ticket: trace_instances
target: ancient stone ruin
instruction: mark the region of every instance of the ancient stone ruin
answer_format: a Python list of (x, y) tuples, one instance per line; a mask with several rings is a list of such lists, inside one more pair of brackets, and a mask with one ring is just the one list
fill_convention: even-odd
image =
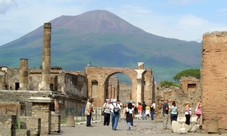
[[(20, 68), (9, 68), (6, 66), (0, 66), (0, 114), (2, 118), (0, 122), (0, 135), (20, 135), (28, 133), (32, 135), (44, 135), (49, 134), (52, 132), (60, 132), (61, 130), (60, 125), (61, 119), (65, 119), (69, 116), (81, 115), (82, 109), (88, 98), (92, 97), (95, 99), (94, 104), (95, 107), (101, 107), (107, 98), (117, 99), (121, 96), (119, 90), (119, 80), (113, 76), (116, 73), (122, 73), (128, 76), (132, 83), (132, 89), (130, 92), (124, 99), (130, 98), (133, 102), (140, 102), (144, 100), (148, 101), (154, 98), (154, 82), (152, 72), (150, 69), (145, 69), (143, 61), (138, 63), (138, 68), (119, 68), (97, 67), (87, 66), (84, 71), (78, 72), (64, 70), (57, 66), (51, 67), (51, 23), (44, 23), (43, 42), (42, 65), (41, 69), (34, 68), (30, 69), (28, 67), (29, 60), (25, 58), (20, 59)], [(54, 109), (53, 104), (55, 104)]]

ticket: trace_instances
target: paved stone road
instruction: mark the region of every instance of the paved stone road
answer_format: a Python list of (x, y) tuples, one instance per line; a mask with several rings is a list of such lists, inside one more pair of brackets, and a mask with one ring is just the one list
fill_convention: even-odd
[[(62, 131), (61, 133), (57, 134), (52, 134), (50, 135), (72, 136), (129, 136), (133, 135), (135, 136), (139, 135), (144, 136), (152, 136), (150, 135), (157, 136), (167, 136), (165, 135), (172, 136), (186, 135), (189, 136), (205, 136), (209, 135), (210, 136), (211, 135), (203, 132), (197, 132), (193, 133), (191, 132), (186, 134), (182, 134), (172, 133), (172, 131), (170, 130), (164, 130), (163, 132), (162, 126), (162, 122), (156, 122), (149, 120), (134, 120), (134, 124), (135, 126), (129, 131), (126, 130), (126, 122), (122, 120), (118, 123), (118, 126), (116, 131), (114, 131), (112, 130), (111, 125), (109, 126), (103, 126), (102, 122), (100, 122), (92, 123), (93, 127), (86, 127), (86, 125), (84, 124), (77, 125), (74, 127), (69, 127), (63, 126), (61, 127)], [(211, 134), (214, 135), (219, 135), (217, 134)], [(223, 134), (221, 135), (226, 135), (227, 136), (227, 134)]]

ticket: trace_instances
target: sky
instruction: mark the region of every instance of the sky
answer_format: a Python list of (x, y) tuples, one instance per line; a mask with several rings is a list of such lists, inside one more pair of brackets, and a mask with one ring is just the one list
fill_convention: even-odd
[(0, 46), (10, 42), (19, 38), (36, 29), (45, 23), (63, 15), (76, 16), (88, 11), (97, 10), (106, 10), (118, 16), (133, 25), (144, 30), (145, 31), (152, 34), (168, 38), (173, 38), (188, 41), (195, 41), (202, 42), (203, 33), (215, 31), (227, 31), (227, 0), (0, 0)]

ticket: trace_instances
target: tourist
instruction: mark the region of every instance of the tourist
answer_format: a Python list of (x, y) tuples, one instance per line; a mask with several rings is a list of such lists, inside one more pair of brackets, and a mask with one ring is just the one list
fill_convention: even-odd
[(141, 120), (142, 116), (142, 112), (143, 108), (140, 102), (138, 102), (137, 111), (138, 109), (138, 119)]
[(167, 98), (164, 102), (163, 107), (163, 129), (167, 129), (168, 118), (168, 114), (169, 108), (168, 101)]
[(150, 106), (148, 104), (145, 108), (145, 111), (146, 119), (149, 119), (150, 117)]
[(202, 113), (201, 108), (201, 100), (198, 100), (197, 106), (196, 107), (195, 114), (197, 115), (196, 124), (200, 124), (200, 117)]
[(133, 118), (134, 110), (131, 102), (129, 103), (128, 104), (128, 105), (125, 110), (126, 119), (127, 125), (127, 130), (130, 130), (131, 126), (133, 126), (132, 122), (133, 124)]
[(170, 108), (170, 112), (171, 116), (170, 114), (171, 123), (172, 125), (172, 121), (177, 121), (178, 114), (177, 105), (176, 107), (176, 102), (174, 101), (172, 101), (172, 106)]
[(111, 112), (112, 124), (112, 129), (115, 130), (117, 129), (118, 122), (119, 120), (121, 107), (120, 106), (120, 100), (116, 101), (117, 100), (114, 100), (111, 106), (111, 110), (112, 114)]
[(190, 123), (191, 111), (190, 104), (187, 100), (185, 107), (185, 115), (186, 119), (185, 124), (190, 125)]
[(151, 104), (150, 109), (151, 120), (154, 120), (155, 108), (155, 103), (154, 100)]
[(105, 126), (105, 125), (109, 126), (110, 120), (111, 107), (112, 103), (111, 105), (111, 100), (109, 99), (107, 99), (107, 102), (103, 104), (104, 116), (104, 121), (103, 125)]
[(59, 105), (57, 100), (55, 99), (54, 98), (54, 103), (55, 113), (58, 114), (60, 113), (59, 109)]
[(88, 99), (86, 106), (85, 114), (87, 117), (87, 122), (86, 126), (89, 127), (93, 126), (91, 124), (91, 122), (93, 109), (93, 105), (92, 104), (94, 100), (95, 99), (92, 98)]
[(146, 106), (145, 101), (143, 101), (142, 106), (142, 119), (143, 121), (146, 117), (145, 116), (145, 110)]

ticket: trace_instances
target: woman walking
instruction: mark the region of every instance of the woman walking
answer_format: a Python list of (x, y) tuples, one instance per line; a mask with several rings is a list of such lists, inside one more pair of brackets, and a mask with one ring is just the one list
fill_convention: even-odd
[(128, 103), (128, 106), (125, 110), (126, 118), (127, 126), (127, 130), (131, 130), (130, 129), (132, 125), (133, 119), (133, 113), (134, 115), (133, 111), (134, 112), (133, 108), (132, 103)]
[(111, 100), (109, 99), (107, 99), (107, 102), (103, 104), (104, 114), (104, 121), (103, 125), (106, 126), (104, 125), (109, 126), (110, 120), (111, 107), (112, 103), (111, 105)]
[(200, 124), (200, 117), (202, 113), (201, 108), (201, 100), (199, 100), (196, 107), (195, 114), (197, 115), (196, 124)]
[(171, 119), (171, 123), (172, 125), (172, 121), (177, 121), (178, 113), (176, 103), (175, 101), (172, 101), (172, 106), (170, 107), (170, 111), (171, 117), (170, 115)]
[(190, 104), (187, 100), (185, 108), (185, 115), (186, 119), (185, 124), (190, 125), (190, 123), (191, 111)]

